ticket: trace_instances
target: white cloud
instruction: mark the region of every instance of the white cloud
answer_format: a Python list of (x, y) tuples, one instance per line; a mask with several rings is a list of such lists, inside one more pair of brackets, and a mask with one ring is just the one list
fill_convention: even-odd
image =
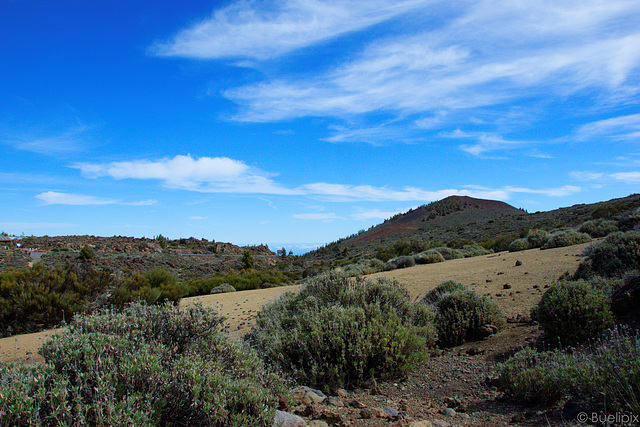
[(189, 219), (194, 220), (206, 220), (207, 218), (208, 217), (196, 216), (190, 216)]
[[(355, 59), (337, 68), (303, 80), (296, 78), (274, 80), (227, 90), (224, 95), (242, 106), (237, 120), (263, 122), (310, 116), (342, 117), (346, 114), (361, 114), (383, 111), (399, 114), (439, 114), (448, 110), (487, 106), (499, 106), (508, 101), (527, 99), (533, 97), (566, 96), (580, 91), (596, 89), (609, 93), (633, 93), (633, 73), (640, 65), (640, 30), (630, 22), (640, 18), (640, 8), (636, 2), (618, 1), (604, 7), (602, 2), (593, 0), (560, 5), (556, 2), (527, 3), (525, 8), (519, 2), (485, 0), (477, 2), (462, 2), (453, 17), (448, 17), (444, 24), (411, 34), (409, 28), (402, 36), (374, 41)], [(426, 7), (420, 13), (428, 14), (432, 10)]]
[(638, 171), (632, 171), (634, 172), (630, 172), (614, 173), (609, 176), (618, 181), (622, 181), (628, 184), (631, 184), (640, 183), (640, 172)]
[(159, 160), (143, 160), (124, 162), (114, 162), (106, 164), (95, 164), (81, 163), (74, 166), (85, 176), (92, 178), (107, 176), (116, 179), (138, 179), (163, 181), (167, 187), (172, 188), (206, 192), (262, 193), (269, 194), (291, 194), (291, 191), (277, 185), (263, 172), (248, 166), (243, 162), (224, 157), (205, 157), (195, 158), (190, 155), (179, 155), (172, 158), (167, 158)]
[[(196, 159), (190, 156), (177, 156), (173, 159), (165, 159), (157, 161), (142, 160), (134, 162), (116, 162), (105, 164), (83, 164), (75, 166), (85, 175), (92, 178), (106, 176), (116, 179), (153, 179), (162, 181), (171, 188), (197, 192), (296, 196), (334, 202), (367, 201), (392, 201), (401, 202), (412, 201), (427, 202), (441, 199), (454, 195), (461, 195), (480, 198), (503, 200), (509, 199), (513, 193), (531, 193), (552, 196), (564, 196), (580, 191), (580, 187), (564, 186), (559, 188), (538, 190), (518, 187), (488, 188), (469, 185), (462, 189), (425, 190), (420, 188), (407, 186), (400, 190), (369, 185), (355, 185), (320, 182), (305, 184), (291, 188), (265, 177), (267, 173), (247, 167), (243, 162), (227, 158), (202, 158)], [(120, 203), (116, 201), (83, 196), (49, 192), (46, 198), (50, 200), (61, 200), (69, 204), (76, 200), (85, 204), (93, 203)], [(40, 194), (39, 198), (46, 197)]]
[(580, 181), (590, 181), (597, 180), (603, 177), (605, 175), (602, 173), (586, 171), (574, 171), (569, 173), (570, 176), (574, 179)]
[(589, 123), (582, 126), (578, 129), (577, 134), (580, 139), (590, 139), (596, 137), (610, 137), (617, 140), (631, 140), (640, 141), (640, 113), (631, 115), (621, 116)]
[(0, 142), (10, 145), (19, 150), (27, 151), (46, 155), (50, 155), (80, 151), (86, 144), (86, 139), (87, 131), (91, 128), (83, 125), (77, 125), (55, 134), (50, 134), (46, 135), (34, 131), (24, 134), (0, 137)]
[(209, 59), (235, 57), (246, 57), (260, 59), (270, 58), (368, 27), (434, 2), (423, 0), (403, 0), (391, 2), (384, 0), (371, 0), (364, 2), (353, 0), (335, 0), (330, 2), (317, 0), (284, 0), (264, 2), (246, 0), (237, 2), (214, 12), (212, 17), (181, 31), (169, 41), (156, 43), (151, 49), (152, 54), (163, 56), (173, 56), (200, 59)]
[(351, 215), (352, 218), (356, 220), (384, 219), (387, 219), (397, 214), (402, 213), (407, 211), (408, 209), (401, 210), (395, 211), (383, 211), (376, 209), (375, 210), (359, 212)]
[(37, 199), (42, 200), (45, 204), (50, 205), (56, 204), (63, 205), (81, 206), (98, 205), (111, 205), (116, 204), (134, 206), (148, 206), (157, 204), (157, 200), (147, 200), (131, 202), (124, 202), (119, 200), (96, 197), (95, 196), (79, 194), (48, 191), (39, 194), (35, 196)]
[(36, 195), (36, 198), (43, 201), (47, 205), (55, 204), (80, 206), (81, 205), (107, 205), (119, 203), (119, 201), (112, 199), (108, 199), (87, 195), (49, 191)]
[(312, 220), (328, 221), (333, 220), (340, 220), (345, 219), (333, 213), (308, 213), (306, 214), (294, 214), (291, 216), (297, 219)]

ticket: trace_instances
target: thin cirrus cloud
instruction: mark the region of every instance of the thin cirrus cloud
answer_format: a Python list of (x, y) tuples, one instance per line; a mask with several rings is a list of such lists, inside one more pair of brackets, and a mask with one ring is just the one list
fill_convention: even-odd
[[(157, 160), (145, 160), (99, 164), (77, 164), (72, 167), (79, 169), (84, 176), (91, 178), (107, 177), (117, 179), (157, 180), (163, 182), (166, 187), (183, 190), (207, 193), (223, 193), (298, 196), (333, 202), (366, 201), (430, 201), (437, 200), (453, 195), (465, 195), (475, 197), (506, 200), (516, 193), (544, 194), (550, 196), (563, 196), (580, 191), (579, 187), (566, 186), (555, 189), (536, 190), (518, 187), (507, 187), (496, 189), (470, 186), (466, 189), (449, 189), (429, 191), (413, 187), (406, 187), (400, 190), (369, 185), (356, 185), (327, 183), (323, 182), (304, 184), (294, 188), (290, 188), (271, 179), (273, 175), (248, 166), (243, 161), (222, 157), (203, 157), (179, 156)], [(77, 200), (85, 204), (116, 203), (116, 201), (89, 197), (50, 192), (40, 198), (48, 202), (64, 200), (68, 205)]]
[(618, 140), (640, 140), (640, 114), (632, 114), (623, 116), (615, 117), (586, 124), (581, 126), (577, 132), (577, 136), (581, 139), (589, 139), (595, 137), (607, 137)]
[(112, 205), (116, 204), (134, 206), (147, 206), (157, 204), (157, 201), (153, 200), (148, 200), (132, 202), (124, 202), (120, 200), (104, 198), (88, 195), (51, 191), (47, 191), (34, 196), (43, 202), (47, 205), (62, 205), (81, 206), (104, 205)]
[(214, 12), (212, 17), (181, 31), (169, 41), (157, 42), (149, 49), (151, 53), (159, 56), (192, 58), (197, 59), (211, 59), (235, 57), (245, 57), (259, 59), (267, 59), (377, 24), (433, 2), (422, 0), (404, 0), (391, 2), (383, 0), (372, 0), (365, 2), (354, 0), (341, 0), (329, 2), (314, 0), (281, 0), (268, 4), (255, 1), (242, 1)]
[(627, 94), (633, 94), (638, 84), (633, 72), (640, 66), (640, 32), (634, 23), (634, 17), (640, 19), (640, 9), (636, 2), (615, 1), (605, 8), (600, 1), (580, 2), (580, 6), (547, 2), (529, 4), (524, 9), (517, 2), (486, 1), (463, 3), (454, 17), (449, 17), (441, 27), (374, 41), (354, 58), (333, 69), (320, 72), (310, 79), (278, 78), (226, 90), (223, 95), (239, 105), (241, 109), (234, 119), (242, 121), (267, 122), (311, 116), (326, 116), (339, 117), (349, 114), (364, 114), (383, 111), (395, 114), (417, 114), (478, 107), (499, 107), (507, 103), (525, 102), (532, 97), (549, 99), (595, 89), (622, 102)]

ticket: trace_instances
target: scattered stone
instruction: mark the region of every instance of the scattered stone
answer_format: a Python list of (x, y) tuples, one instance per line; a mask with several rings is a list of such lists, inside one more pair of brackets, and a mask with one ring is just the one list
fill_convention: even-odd
[(375, 417), (373, 411), (369, 408), (365, 408), (360, 410), (360, 418), (365, 419), (371, 419)]
[(409, 424), (409, 427), (433, 427), (434, 425), (432, 422), (428, 421), (424, 420), (426, 421), (414, 421)]
[(321, 403), (328, 406), (343, 407), (345, 406), (344, 402), (339, 398), (335, 397), (328, 397)]
[(495, 325), (485, 324), (475, 329), (475, 334), (478, 336), (483, 337), (487, 337), (491, 335), (498, 333), (498, 329)]
[(432, 426), (435, 427), (450, 427), (450, 424), (443, 420), (435, 419), (431, 421)]
[(343, 389), (339, 389), (336, 391), (336, 395), (341, 398), (347, 398), (349, 397), (349, 393), (347, 390)]
[(296, 415), (288, 413), (283, 411), (277, 410), (271, 427), (303, 427), (307, 425), (305, 421), (300, 417)]
[(507, 283), (503, 285), (503, 289), (511, 289), (512, 287), (513, 286), (508, 283)]
[(354, 400), (350, 402), (349, 405), (350, 406), (352, 407), (361, 409), (362, 408), (366, 408), (367, 406), (363, 403), (357, 400)]
[(387, 406), (383, 408), (383, 410), (386, 414), (388, 418), (395, 419), (399, 418), (399, 414), (398, 410), (392, 407), (388, 406)]
[(307, 404), (312, 403), (319, 404), (323, 402), (327, 397), (325, 394), (318, 390), (315, 390), (305, 386), (301, 386), (293, 390), (293, 399), (296, 404)]
[(477, 355), (480, 354), (484, 354), (485, 351), (476, 346), (475, 346), (466, 350), (466, 353), (471, 356)]
[(457, 398), (445, 397), (444, 400), (444, 404), (449, 408), (457, 408), (461, 405), (461, 401)]
[(294, 414), (306, 417), (314, 418), (318, 418), (321, 416), (321, 412), (317, 406), (312, 404), (309, 404), (305, 405), (299, 406), (294, 409)]
[(458, 413), (452, 408), (446, 408), (440, 411), (440, 413), (444, 415), (452, 417), (456, 415)]
[(407, 411), (409, 408), (409, 402), (408, 400), (403, 398), (404, 399), (400, 399), (399, 404), (399, 410), (403, 411)]
[(309, 421), (307, 424), (308, 427), (329, 427), (329, 426), (325, 421), (319, 420), (311, 420), (313, 421)]
[(517, 260), (515, 264), (516, 268), (518, 266), (522, 266), (522, 262), (519, 260)]

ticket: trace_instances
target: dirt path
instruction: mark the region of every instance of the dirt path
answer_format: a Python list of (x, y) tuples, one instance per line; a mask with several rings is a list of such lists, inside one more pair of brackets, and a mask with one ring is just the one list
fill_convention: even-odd
[[(497, 301), (508, 317), (519, 314), (527, 315), (531, 307), (538, 302), (544, 290), (544, 286), (551, 283), (566, 271), (574, 272), (581, 259), (580, 255), (587, 245), (579, 245), (570, 247), (546, 250), (542, 251), (538, 249), (514, 253), (507, 252), (485, 256), (449, 261), (442, 263), (416, 266), (411, 268), (375, 274), (371, 277), (387, 277), (394, 278), (408, 287), (413, 296), (419, 297), (443, 281), (450, 279), (458, 281), (474, 289), (481, 295), (488, 295)], [(277, 299), (282, 293), (299, 289), (296, 285), (284, 287), (185, 298), (181, 302), (181, 307), (197, 303), (215, 308), (219, 313), (227, 318), (225, 325), (231, 336), (238, 337), (243, 335), (252, 327), (256, 314), (263, 305)], [(20, 361), (37, 362), (42, 360), (37, 351), (42, 344), (54, 331), (46, 331), (38, 333), (0, 339), (0, 362)], [(522, 265), (516, 267), (516, 260), (522, 261)], [(511, 285), (511, 289), (504, 289), (505, 284)]]

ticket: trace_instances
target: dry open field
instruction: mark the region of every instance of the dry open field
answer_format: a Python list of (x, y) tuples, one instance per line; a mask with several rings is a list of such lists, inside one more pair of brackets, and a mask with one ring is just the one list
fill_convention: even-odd
[[(518, 314), (527, 315), (531, 307), (537, 303), (544, 290), (544, 286), (551, 283), (566, 271), (574, 272), (582, 258), (580, 256), (586, 245), (578, 245), (570, 247), (545, 250), (536, 249), (514, 253), (505, 252), (486, 256), (447, 261), (442, 263), (417, 266), (405, 269), (379, 273), (372, 276), (393, 278), (406, 285), (414, 296), (419, 297), (443, 281), (451, 279), (458, 281), (474, 289), (481, 295), (490, 295), (502, 308), (509, 318)], [(219, 313), (227, 318), (226, 326), (232, 336), (243, 336), (251, 327), (256, 314), (264, 304), (275, 300), (284, 292), (297, 290), (297, 286), (283, 287), (203, 296), (183, 299), (181, 305), (188, 305), (198, 303), (215, 308)], [(41, 360), (37, 352), (42, 343), (55, 331), (47, 331), (0, 339), (0, 362)], [(504, 284), (509, 284), (512, 288), (504, 289)], [(521, 266), (515, 266), (517, 260), (522, 262)]]

